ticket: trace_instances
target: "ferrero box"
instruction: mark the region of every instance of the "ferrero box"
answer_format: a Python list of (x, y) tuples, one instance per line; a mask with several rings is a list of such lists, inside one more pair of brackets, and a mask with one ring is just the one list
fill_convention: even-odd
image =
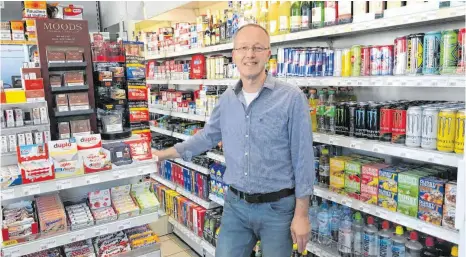
[(345, 185), (345, 176), (344, 178), (345, 172), (344, 173), (345, 167), (345, 162), (346, 162), (352, 159), (351, 157), (347, 156), (337, 156), (335, 157), (331, 157), (330, 160), (330, 190), (337, 193), (342, 194), (344, 194), (343, 190)]

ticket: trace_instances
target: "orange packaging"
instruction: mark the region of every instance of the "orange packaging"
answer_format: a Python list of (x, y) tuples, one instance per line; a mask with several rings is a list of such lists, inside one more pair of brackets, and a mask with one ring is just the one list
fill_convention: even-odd
[(10, 21), (11, 31), (14, 32), (24, 32), (24, 22), (22, 21)]
[(26, 0), (24, 1), (23, 2), (23, 18), (37, 17), (46, 18), (47, 18), (47, 6), (46, 1), (30, 1)]
[(26, 23), (26, 31), (29, 32), (36, 32), (35, 20), (33, 19), (29, 19), (25, 21)]

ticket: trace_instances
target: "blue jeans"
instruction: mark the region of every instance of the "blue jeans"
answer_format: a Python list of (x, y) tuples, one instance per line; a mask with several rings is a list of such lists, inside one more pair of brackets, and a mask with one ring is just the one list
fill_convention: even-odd
[(292, 241), (290, 229), (291, 223), (294, 215), (295, 203), (295, 195), (293, 195), (283, 198), (278, 201), (269, 203), (251, 204), (242, 199), (232, 192), (230, 190), (226, 196), (220, 231), (216, 248), (216, 257), (250, 257), (253, 249), (257, 241), (261, 241), (262, 255), (268, 257), (290, 257), (292, 250)]

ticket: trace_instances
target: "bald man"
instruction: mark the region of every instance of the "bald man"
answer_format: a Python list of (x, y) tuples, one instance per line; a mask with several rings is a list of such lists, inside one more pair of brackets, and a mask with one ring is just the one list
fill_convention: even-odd
[(309, 237), (310, 226), (308, 216), (309, 198), (313, 191), (314, 175), (314, 166), (311, 129), (308, 102), (299, 88), (268, 76), (265, 71), (265, 66), (271, 55), (269, 34), (260, 25), (249, 24), (240, 28), (234, 36), (233, 60), (239, 70), (240, 78), (236, 85), (223, 93), (208, 122), (202, 130), (188, 140), (169, 149), (155, 153), (160, 160), (180, 157), (188, 161), (194, 156), (198, 155), (214, 147), (222, 140), (227, 168), (223, 180), (231, 186), (226, 197), (220, 231), (216, 249), (216, 257), (249, 257), (257, 241), (261, 240), (263, 255), (267, 257), (287, 257), (291, 255), (292, 243), (297, 243), (300, 253), (304, 250)]

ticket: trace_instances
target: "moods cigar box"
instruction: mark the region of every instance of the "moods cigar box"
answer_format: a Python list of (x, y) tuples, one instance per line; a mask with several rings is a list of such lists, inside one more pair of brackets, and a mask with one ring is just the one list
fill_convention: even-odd
[(80, 175), (84, 174), (82, 164), (79, 160), (78, 155), (77, 145), (75, 140), (73, 137), (72, 139), (58, 140), (49, 142), (49, 155), (53, 163), (53, 167), (55, 172), (55, 178), (63, 178), (67, 177)]
[(78, 152), (79, 159), (82, 164), (84, 168), (84, 173), (90, 173), (108, 170), (112, 168), (111, 160), (111, 156), (107, 152), (102, 149), (102, 143), (100, 134), (93, 134), (86, 136), (75, 136), (76, 140)]

